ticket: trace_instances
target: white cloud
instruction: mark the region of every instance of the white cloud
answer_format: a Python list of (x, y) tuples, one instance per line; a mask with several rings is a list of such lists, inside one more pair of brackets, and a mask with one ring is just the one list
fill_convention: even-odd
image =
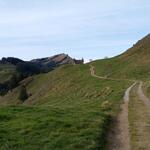
[[(115, 53), (120, 52), (119, 48), (123, 49), (125, 44), (127, 48), (132, 43), (129, 41), (134, 41), (148, 32), (149, 32), (150, 20), (150, 0), (125, 0), (127, 1), (121, 0), (60, 0), (55, 1), (49, 0), (8, 0), (0, 0), (0, 56), (3, 56), (2, 49), (6, 49), (7, 53), (12, 46), (14, 53), (21, 51), (26, 51), (22, 47), (26, 46), (26, 50), (32, 47), (40, 47), (40, 49), (57, 49), (57, 48), (61, 49), (69, 48), (74, 50), (75, 48), (79, 49), (77, 53), (82, 53), (83, 49), (89, 49), (96, 48), (94, 49), (108, 48), (108, 44), (113, 47), (118, 47)], [(72, 52), (70, 49), (70, 53), (76, 53)], [(129, 45), (126, 43), (129, 42)], [(99, 54), (99, 51), (96, 52)]]

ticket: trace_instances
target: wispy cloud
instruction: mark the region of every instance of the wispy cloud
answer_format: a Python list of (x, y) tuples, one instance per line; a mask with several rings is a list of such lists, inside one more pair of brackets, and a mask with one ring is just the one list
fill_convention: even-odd
[[(40, 58), (40, 51), (42, 50), (46, 51), (44, 55), (51, 55), (57, 52), (66, 52), (74, 56), (79, 57), (83, 57), (87, 56), (90, 57), (92, 52), (94, 52), (93, 57), (103, 57), (110, 54), (110, 56), (114, 55), (121, 52), (121, 50), (124, 50), (133, 44), (137, 40), (149, 32), (150, 22), (150, 0), (115, 0), (67, 0), (59, 0), (55, 1), (49, 0), (12, 0), (0, 0), (0, 56), (7, 56), (13, 54), (20, 57), (23, 54), (24, 59), (30, 59), (31, 57), (29, 53), (26, 53), (26, 51), (32, 51), (33, 57), (37, 57), (37, 53)], [(85, 54), (85, 49), (87, 51)], [(5, 49), (5, 52), (2, 51)]]

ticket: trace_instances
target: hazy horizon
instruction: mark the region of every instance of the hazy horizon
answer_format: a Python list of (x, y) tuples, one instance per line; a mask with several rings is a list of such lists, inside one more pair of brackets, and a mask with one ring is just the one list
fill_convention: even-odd
[(149, 33), (150, 19), (150, 1), (146, 0), (129, 0), (125, 1), (121, 0), (104, 0), (101, 1), (97, 0), (60, 0), (56, 1), (48, 0), (21, 0), (23, 1), (15, 0), (14, 1), (8, 0), (0, 0), (0, 57), (17, 57), (25, 60), (29, 60), (37, 58), (46, 57), (61, 53), (65, 53), (71, 56), (71, 57), (79, 59), (83, 57), (86, 61), (90, 59), (98, 59), (106, 57), (111, 57), (119, 54), (123, 52)]

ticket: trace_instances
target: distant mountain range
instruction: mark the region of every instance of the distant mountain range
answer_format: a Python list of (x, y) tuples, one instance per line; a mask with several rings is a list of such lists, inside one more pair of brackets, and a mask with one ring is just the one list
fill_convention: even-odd
[(69, 64), (73, 65), (78, 64), (83, 64), (84, 62), (84, 60), (77, 60), (72, 58), (66, 54), (60, 54), (50, 57), (43, 58), (31, 60), (32, 61), (24, 61), (20, 59), (12, 57), (5, 58), (5, 57), (0, 60), (0, 95), (4, 95), (10, 90), (18, 86), (19, 82), (24, 79), (30, 76), (42, 73), (46, 73), (55, 69), (59, 67), (60, 66)]
[(47, 72), (52, 70), (62, 65), (71, 64), (83, 64), (84, 62), (83, 58), (82, 60), (80, 60), (74, 59), (69, 56), (70, 55), (64, 54), (60, 54), (56, 55), (49, 57), (44, 58), (36, 59), (29, 61), (24, 61), (20, 59), (11, 57), (5, 58), (5, 57), (0, 60), (0, 64), (9, 64), (17, 66), (18, 69), (20, 70), (25, 69), (29, 71), (29, 73), (32, 69), (37, 71), (34, 72)]

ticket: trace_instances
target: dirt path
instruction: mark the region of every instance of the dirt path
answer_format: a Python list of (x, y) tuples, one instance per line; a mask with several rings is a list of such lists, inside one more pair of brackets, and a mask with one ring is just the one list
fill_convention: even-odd
[[(132, 149), (138, 150), (142, 149), (145, 150), (150, 149), (150, 142), (149, 144), (150, 136), (150, 122), (148, 118), (150, 118), (150, 101), (145, 95), (142, 88), (144, 82), (140, 81), (136, 81), (125, 79), (117, 79), (104, 77), (96, 75), (94, 66), (90, 65), (91, 76), (101, 79), (106, 80), (112, 80), (116, 81), (121, 80), (133, 81), (135, 83), (129, 87), (126, 91), (124, 97), (124, 102), (121, 106), (121, 111), (117, 117), (113, 122), (108, 137), (108, 145), (107, 150), (130, 150), (132, 145)], [(129, 134), (129, 122), (128, 115), (130, 115), (130, 127), (131, 131)], [(132, 140), (130, 142), (130, 135)], [(131, 100), (129, 101), (130, 96), (131, 96)], [(131, 91), (132, 89), (132, 93), (130, 93)], [(129, 107), (129, 103), (130, 101), (130, 105)], [(130, 145), (131, 142), (131, 146)]]
[[(124, 98), (124, 102), (121, 106), (121, 111), (116, 119), (114, 120), (113, 127), (114, 128), (110, 129), (110, 132), (108, 136), (108, 150), (130, 150), (130, 141), (129, 130), (128, 113), (128, 105), (130, 93), (131, 89), (138, 83), (136, 82), (128, 88), (125, 93)], [(95, 69), (92, 65), (90, 66), (91, 76), (101, 79), (110, 80), (121, 80), (119, 79), (115, 79), (109, 78), (98, 76), (95, 73)]]
[(110, 132), (108, 136), (108, 150), (130, 150), (130, 142), (129, 129), (128, 112), (128, 105), (130, 93), (131, 89), (138, 83), (135, 83), (129, 87), (126, 91), (124, 97), (124, 102), (121, 106), (121, 111), (116, 119), (115, 121), (114, 119), (113, 127)]
[(150, 150), (150, 114), (150, 103), (149, 99), (145, 96), (142, 88), (143, 84), (143, 83), (141, 80), (138, 85), (132, 90), (130, 102), (129, 109), (129, 117), (130, 129), (131, 143), (132, 149), (137, 150)]
[(90, 70), (91, 76), (101, 79), (109, 80), (116, 81), (125, 81), (138, 82), (136, 80), (124, 79), (120, 79), (112, 78), (105, 76), (100, 76), (96, 75), (95, 67), (92, 65), (90, 65)]
[(141, 99), (145, 105), (145, 107), (147, 107), (150, 112), (150, 101), (144, 94), (143, 89), (142, 91), (143, 82), (141, 81), (139, 85), (137, 93), (139, 97), (140, 101)]
[(108, 79), (106, 77), (98, 76), (95, 74), (95, 67), (91, 65), (90, 66), (90, 70), (91, 76), (101, 79)]

